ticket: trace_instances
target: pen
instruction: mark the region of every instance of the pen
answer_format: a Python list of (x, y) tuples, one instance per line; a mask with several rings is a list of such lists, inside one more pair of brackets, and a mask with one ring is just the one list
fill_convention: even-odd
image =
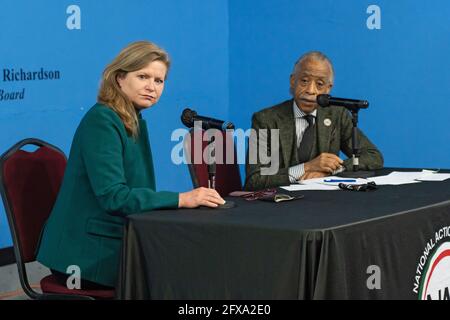
[(324, 182), (356, 182), (356, 179), (325, 179)]

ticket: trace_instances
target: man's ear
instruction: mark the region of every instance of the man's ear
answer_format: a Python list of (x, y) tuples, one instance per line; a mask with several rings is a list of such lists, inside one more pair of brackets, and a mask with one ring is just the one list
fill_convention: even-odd
[(295, 79), (294, 74), (291, 74), (290, 77), (290, 87), (293, 88), (295, 87)]

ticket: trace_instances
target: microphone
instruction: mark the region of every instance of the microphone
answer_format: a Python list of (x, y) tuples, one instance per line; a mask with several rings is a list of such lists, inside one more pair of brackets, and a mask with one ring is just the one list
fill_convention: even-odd
[(369, 102), (365, 100), (359, 100), (333, 97), (327, 94), (321, 94), (317, 96), (317, 103), (322, 107), (337, 106), (344, 107), (350, 110), (353, 110), (364, 109), (368, 108)]
[(183, 110), (181, 117), (181, 120), (184, 125), (189, 128), (193, 127), (195, 121), (202, 121), (202, 127), (204, 130), (213, 129), (211, 128), (218, 129), (224, 131), (228, 129), (234, 129), (235, 127), (233, 123), (220, 120), (208, 117), (200, 116), (194, 111), (188, 108)]

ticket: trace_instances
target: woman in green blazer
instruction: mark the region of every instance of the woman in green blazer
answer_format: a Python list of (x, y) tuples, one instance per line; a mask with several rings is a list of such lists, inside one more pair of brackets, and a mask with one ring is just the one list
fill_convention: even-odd
[(128, 45), (104, 70), (97, 103), (85, 115), (75, 133), (62, 185), (56, 202), (42, 234), (37, 260), (49, 268), (60, 277), (65, 275), (69, 267), (74, 266), (81, 271), (82, 286), (96, 284), (113, 287), (116, 283), (125, 217), (130, 214), (140, 213), (162, 208), (193, 208), (201, 205), (215, 207), (225, 202), (214, 189), (200, 188), (184, 193), (164, 191), (156, 192), (154, 170), (146, 123), (140, 112), (157, 103), (163, 91), (170, 63), (167, 53), (156, 45), (145, 41), (140, 41)]

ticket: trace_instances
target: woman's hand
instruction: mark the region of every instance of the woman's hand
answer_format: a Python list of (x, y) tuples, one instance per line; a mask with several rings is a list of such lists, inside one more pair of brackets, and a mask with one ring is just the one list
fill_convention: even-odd
[(216, 190), (202, 187), (200, 187), (191, 191), (179, 194), (179, 201), (178, 208), (195, 208), (202, 205), (209, 207), (218, 207), (216, 206), (226, 203), (219, 194), (218, 194)]

